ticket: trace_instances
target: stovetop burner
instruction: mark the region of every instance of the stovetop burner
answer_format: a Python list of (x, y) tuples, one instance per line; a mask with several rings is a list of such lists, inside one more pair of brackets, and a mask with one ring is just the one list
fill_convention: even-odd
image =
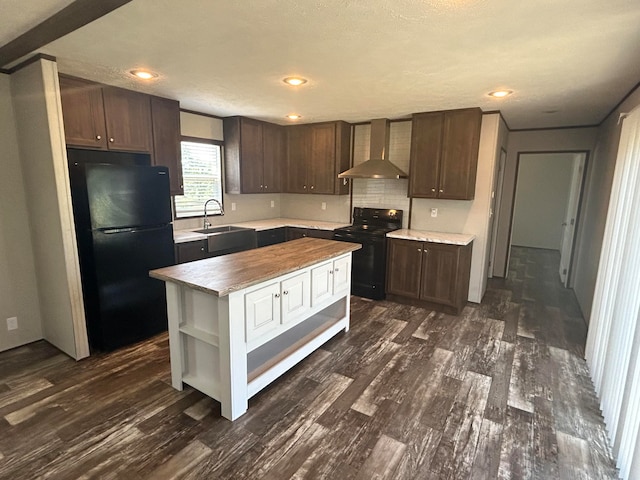
[(337, 230), (349, 233), (358, 233), (374, 235), (384, 235), (389, 232), (402, 228), (402, 217), (403, 211), (394, 209), (379, 209), (359, 207), (354, 207), (353, 216), (353, 224)]

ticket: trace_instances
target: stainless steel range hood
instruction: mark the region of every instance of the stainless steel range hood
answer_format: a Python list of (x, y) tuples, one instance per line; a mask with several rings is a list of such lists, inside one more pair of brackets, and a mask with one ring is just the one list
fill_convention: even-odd
[(407, 178), (407, 174), (387, 159), (389, 147), (389, 119), (376, 119), (371, 121), (370, 150), (370, 159), (343, 172), (338, 175), (339, 178), (367, 178), (392, 179)]

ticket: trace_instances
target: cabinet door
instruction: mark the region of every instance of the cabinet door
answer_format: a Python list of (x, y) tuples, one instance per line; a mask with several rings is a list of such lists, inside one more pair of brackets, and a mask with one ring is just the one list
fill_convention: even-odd
[(349, 288), (351, 256), (349, 256), (337, 259), (333, 262), (333, 294), (338, 295), (349, 290)]
[(308, 193), (307, 182), (307, 166), (309, 155), (308, 127), (303, 125), (288, 127), (287, 138), (287, 171), (286, 192), (291, 193)]
[(289, 241), (297, 239), (306, 237), (308, 236), (307, 229), (303, 228), (293, 227), (286, 227), (286, 240)]
[(150, 153), (152, 149), (150, 99), (148, 95), (114, 87), (102, 87), (103, 95), (107, 136), (108, 134), (108, 149), (113, 150)]
[(300, 274), (281, 282), (281, 320), (283, 324), (301, 318), (310, 308), (310, 276), (308, 271)]
[(101, 85), (78, 79), (60, 76), (59, 81), (66, 143), (71, 146), (107, 150), (107, 142), (104, 110)]
[(481, 122), (481, 110), (476, 108), (445, 111), (444, 122), (443, 144), (438, 197), (444, 199), (455, 199), (470, 200), (474, 198)]
[(312, 307), (319, 305), (330, 299), (333, 295), (333, 262), (327, 262), (311, 269), (311, 303)]
[(263, 192), (268, 193), (276, 193), (281, 192), (282, 188), (281, 174), (285, 150), (284, 133), (283, 127), (263, 122)]
[(247, 342), (257, 339), (280, 325), (280, 282), (275, 282), (266, 286), (245, 294), (245, 304), (246, 330)]
[(387, 284), (386, 289), (387, 293), (418, 299), (420, 295), (420, 289), (422, 258), (423, 243), (415, 241), (399, 239), (390, 239), (388, 244), (387, 267)]
[(263, 127), (262, 122), (245, 118), (240, 118), (240, 161), (241, 183), (242, 193), (262, 193), (263, 189)]
[(439, 173), (441, 158), (444, 122), (444, 112), (439, 112), (414, 114), (412, 121), (409, 191), (410, 197), (437, 198), (439, 191)]
[(333, 194), (336, 181), (336, 174), (335, 170), (336, 158), (336, 124), (334, 122), (323, 124), (315, 124), (310, 126), (310, 150), (308, 180), (308, 189), (309, 193), (327, 194)]
[(333, 239), (333, 231), (331, 230), (327, 230), (310, 228), (306, 230), (306, 236), (312, 238), (329, 239)]
[(452, 306), (456, 306), (456, 292), (459, 252), (460, 248), (455, 245), (424, 243), (422, 275), (420, 298), (424, 300)]
[(278, 228), (260, 231), (256, 231), (257, 242), (257, 246), (260, 247), (282, 243), (286, 241), (286, 227), (281, 227), (283, 228)]
[(175, 244), (175, 252), (176, 262), (177, 264), (203, 259), (208, 257), (206, 245), (206, 240), (197, 240), (199, 241), (188, 242)]
[(181, 136), (180, 125), (180, 115), (179, 102), (173, 100), (156, 97), (151, 97), (152, 132), (153, 134), (153, 165), (165, 166), (169, 169), (170, 183), (170, 191), (172, 195), (183, 195), (183, 190), (182, 170), (181, 157), (180, 140)]

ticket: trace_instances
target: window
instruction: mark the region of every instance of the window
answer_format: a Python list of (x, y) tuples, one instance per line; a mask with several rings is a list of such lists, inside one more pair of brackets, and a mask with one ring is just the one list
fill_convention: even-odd
[[(191, 140), (181, 142), (184, 195), (175, 197), (175, 218), (183, 218), (203, 215), (203, 208), (206, 201), (211, 198), (216, 198), (222, 205), (222, 182), (221, 159), (221, 147), (219, 143), (211, 140)], [(212, 213), (217, 214), (217, 209), (212, 202), (211, 206)]]

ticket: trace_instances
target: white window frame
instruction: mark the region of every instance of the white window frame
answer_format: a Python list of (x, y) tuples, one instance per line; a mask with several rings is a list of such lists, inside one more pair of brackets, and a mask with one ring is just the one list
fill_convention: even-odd
[[(223, 191), (224, 187), (223, 176), (223, 142), (220, 141), (195, 137), (181, 136), (181, 153), (184, 142), (216, 146), (219, 148), (218, 153), (218, 172), (213, 175), (219, 179), (217, 185), (212, 192), (205, 197), (204, 196), (190, 207), (181, 206), (181, 199), (184, 199), (184, 195), (174, 197), (174, 219), (182, 219), (198, 217), (202, 217), (204, 213), (204, 204), (207, 199), (214, 198), (223, 204)], [(183, 186), (185, 194), (189, 191), (189, 171), (185, 172), (185, 161), (183, 156), (182, 166)], [(211, 208), (211, 213), (207, 216), (215, 216), (220, 214), (217, 208)]]

